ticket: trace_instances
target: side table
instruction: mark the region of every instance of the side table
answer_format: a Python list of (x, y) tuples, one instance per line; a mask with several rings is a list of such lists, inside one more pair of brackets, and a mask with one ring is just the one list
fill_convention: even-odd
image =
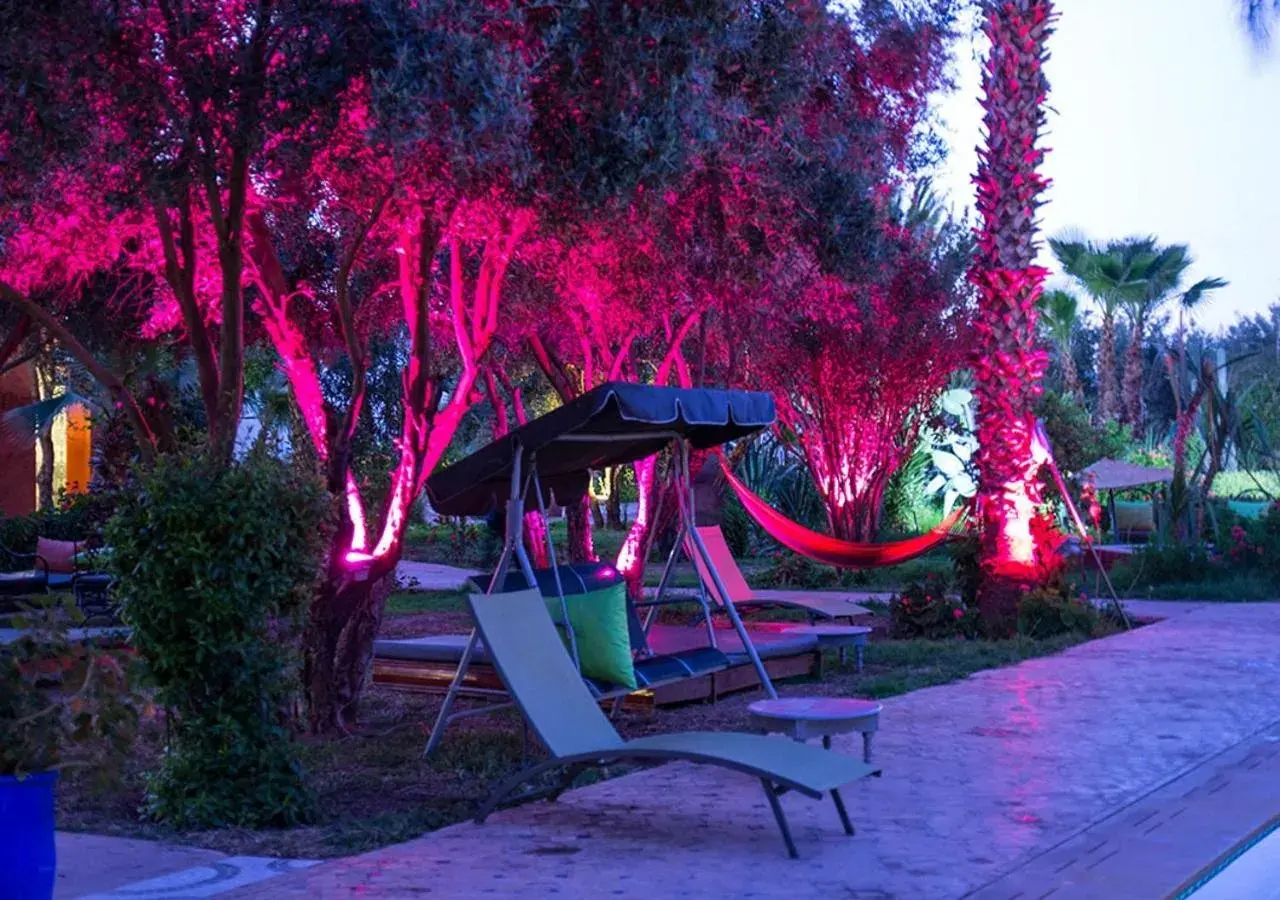
[(828, 697), (785, 697), (755, 701), (748, 708), (758, 726), (767, 732), (783, 732), (801, 743), (813, 737), (821, 737), (824, 748), (830, 749), (832, 735), (857, 731), (862, 734), (864, 762), (870, 763), (872, 736), (878, 729), (878, 717), (883, 705), (873, 701), (850, 698)]
[(865, 626), (848, 626), (828, 624), (813, 624), (809, 625), (798, 625), (785, 629), (785, 633), (794, 634), (807, 634), (816, 637), (820, 649), (833, 647), (838, 648), (840, 663), (845, 663), (847, 649), (851, 646), (855, 648), (856, 670), (860, 673), (863, 669), (863, 649), (867, 643), (872, 629)]

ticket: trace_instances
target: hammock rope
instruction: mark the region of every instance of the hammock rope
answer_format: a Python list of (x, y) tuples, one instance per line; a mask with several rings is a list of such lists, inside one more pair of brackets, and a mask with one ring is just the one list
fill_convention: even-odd
[(820, 563), (840, 568), (873, 568), (894, 565), (922, 555), (939, 546), (951, 537), (950, 531), (963, 515), (961, 510), (955, 510), (934, 529), (921, 535), (900, 541), (881, 543), (862, 543), (845, 541), (813, 531), (788, 518), (771, 507), (733, 474), (725, 457), (721, 454), (721, 472), (753, 520), (777, 542), (800, 555)]

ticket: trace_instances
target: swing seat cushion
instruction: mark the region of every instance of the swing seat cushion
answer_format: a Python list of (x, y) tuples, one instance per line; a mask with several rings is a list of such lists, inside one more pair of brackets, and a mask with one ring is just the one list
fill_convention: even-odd
[[(581, 671), (586, 678), (634, 689), (638, 686), (633, 667), (625, 581), (617, 569), (606, 563), (561, 564), (555, 571), (549, 568), (533, 570), (537, 588), (544, 598), (553, 621), (559, 625), (563, 617), (557, 592), (557, 574), (563, 591), (579, 655)], [(526, 576), (518, 568), (506, 573), (501, 592), (519, 591), (528, 588)], [(563, 628), (558, 628), (568, 647), (568, 641)]]
[[(621, 583), (585, 593), (566, 595), (565, 600), (578, 651), (582, 674), (589, 678), (635, 689), (637, 684), (633, 663), (627, 617), (625, 583)], [(543, 598), (554, 622), (562, 619), (559, 597), (553, 596)], [(567, 646), (568, 641), (563, 628), (558, 628)]]

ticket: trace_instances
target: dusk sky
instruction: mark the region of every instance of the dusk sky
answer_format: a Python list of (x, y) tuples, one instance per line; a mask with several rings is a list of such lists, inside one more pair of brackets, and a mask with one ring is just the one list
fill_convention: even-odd
[[(1058, 29), (1051, 39), (1050, 84), (1046, 172), (1053, 180), (1042, 215), (1043, 234), (1052, 237), (1070, 228), (1098, 241), (1138, 234), (1154, 234), (1164, 243), (1188, 243), (1197, 262), (1190, 281), (1212, 275), (1228, 278), (1232, 285), (1216, 294), (1196, 319), (1213, 330), (1245, 313), (1255, 313), (1280, 300), (1280, 45), (1266, 55), (1255, 52), (1242, 30), (1236, 0), (1060, 0)], [(980, 36), (957, 46), (959, 90), (940, 104), (953, 150), (938, 180), (958, 207), (970, 207), (980, 123), (978, 55), (986, 51)], [(1053, 265), (1046, 247), (1043, 262)]]

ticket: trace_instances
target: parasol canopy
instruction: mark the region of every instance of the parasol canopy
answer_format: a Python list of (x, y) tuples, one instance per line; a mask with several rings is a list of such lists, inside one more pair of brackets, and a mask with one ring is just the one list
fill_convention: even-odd
[(1097, 490), (1122, 490), (1160, 483), (1168, 483), (1173, 481), (1173, 473), (1171, 469), (1149, 467), (1108, 459), (1102, 459), (1087, 467), (1081, 473), (1082, 479), (1091, 477)]

